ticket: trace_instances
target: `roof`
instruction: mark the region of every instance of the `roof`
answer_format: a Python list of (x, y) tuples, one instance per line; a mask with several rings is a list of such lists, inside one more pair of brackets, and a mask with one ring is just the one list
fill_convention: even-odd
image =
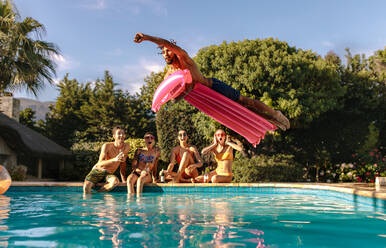
[(0, 135), (7, 143), (10, 147), (18, 152), (22, 152), (27, 154), (28, 156), (45, 158), (49, 157), (62, 156), (62, 157), (71, 155), (70, 151), (32, 129), (25, 126), (21, 124), (15, 120), (10, 118), (6, 115), (0, 112)]

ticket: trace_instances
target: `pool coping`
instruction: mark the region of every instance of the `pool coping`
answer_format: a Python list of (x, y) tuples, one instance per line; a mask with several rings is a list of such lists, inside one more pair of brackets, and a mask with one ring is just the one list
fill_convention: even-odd
[[(384, 187), (380, 190), (376, 190), (374, 186), (371, 187), (364, 183), (277, 183), (273, 182), (271, 183), (193, 183), (164, 183), (146, 184), (145, 187), (177, 187), (175, 188), (184, 187), (253, 187), (262, 187), (285, 188), (310, 189), (328, 190), (371, 198), (386, 200), (386, 188)], [(27, 182), (12, 182), (11, 187), (82, 187), (84, 182), (49, 182), (45, 181)], [(126, 187), (126, 183), (120, 183), (117, 187)]]

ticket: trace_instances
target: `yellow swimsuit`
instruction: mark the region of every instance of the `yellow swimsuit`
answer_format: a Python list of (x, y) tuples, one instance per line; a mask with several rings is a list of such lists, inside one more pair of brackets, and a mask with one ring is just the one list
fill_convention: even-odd
[[(215, 158), (216, 162), (228, 160), (232, 160), (233, 162), (233, 152), (222, 152), (224, 153), (219, 153), (215, 154)], [(218, 168), (216, 170), (216, 174), (222, 176), (232, 176), (232, 173), (228, 172), (224, 172)]]

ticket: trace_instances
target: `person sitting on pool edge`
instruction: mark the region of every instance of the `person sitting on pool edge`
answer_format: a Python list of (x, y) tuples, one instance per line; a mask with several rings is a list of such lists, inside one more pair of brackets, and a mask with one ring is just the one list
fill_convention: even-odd
[(290, 128), (290, 124), (287, 118), (279, 111), (274, 110), (259, 100), (252, 99), (241, 95), (239, 90), (234, 89), (225, 83), (215, 78), (207, 78), (202, 75), (197, 65), (187, 52), (175, 44), (175, 42), (171, 42), (161, 38), (155, 37), (141, 33), (137, 33), (134, 38), (134, 42), (139, 43), (143, 41), (150, 41), (158, 45), (162, 50), (162, 54), (166, 63), (169, 65), (167, 73), (165, 74), (165, 78), (176, 71), (187, 69), (190, 71), (192, 78), (192, 82), (184, 92), (175, 100), (179, 100), (191, 91), (196, 83), (200, 83), (234, 101), (256, 113), (277, 126), (284, 131)]
[(135, 193), (134, 184), (136, 184), (136, 190), (137, 194), (142, 193), (143, 189), (143, 185), (146, 183), (156, 182), (157, 168), (157, 163), (160, 156), (161, 150), (155, 146), (155, 137), (152, 132), (148, 132), (144, 134), (145, 148), (138, 148), (135, 153), (134, 158), (132, 162), (132, 172), (127, 179), (127, 183), (128, 193)]
[[(198, 151), (196, 147), (188, 143), (188, 136), (185, 130), (179, 130), (178, 133), (178, 137), (179, 145), (173, 148), (171, 152), (171, 156), (170, 163), (166, 172), (165, 173), (165, 177), (166, 181), (172, 181), (177, 183), (182, 182), (190, 182), (199, 175), (197, 168), (201, 167), (203, 164), (203, 162)], [(176, 161), (179, 166), (177, 172), (172, 172)]]
[(90, 193), (92, 188), (98, 183), (103, 181), (107, 182), (98, 190), (100, 192), (109, 191), (116, 187), (119, 183), (119, 179), (114, 175), (115, 171), (120, 167), (120, 173), (122, 182), (126, 183), (126, 163), (127, 155), (130, 149), (130, 144), (124, 143), (126, 135), (124, 129), (119, 126), (115, 126), (112, 131), (114, 142), (109, 142), (102, 145), (101, 151), (98, 162), (95, 164), (90, 172), (86, 177), (84, 181), (83, 190), (84, 193)]
[(204, 181), (204, 177), (202, 176), (196, 178), (197, 182), (205, 183), (209, 182), (216, 183), (230, 183), (232, 180), (232, 171), (233, 153), (233, 149), (240, 151), (244, 149), (239, 145), (230, 141), (230, 139), (222, 129), (218, 129), (215, 133), (213, 139), (213, 143), (209, 146), (204, 148), (201, 153), (204, 155), (210, 152), (212, 152), (214, 156), (217, 163), (217, 168), (209, 173), (208, 177), (208, 181)]

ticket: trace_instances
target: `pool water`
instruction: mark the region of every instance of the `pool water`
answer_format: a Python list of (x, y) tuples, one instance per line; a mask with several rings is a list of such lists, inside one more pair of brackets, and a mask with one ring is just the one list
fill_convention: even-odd
[(169, 193), (144, 193), (141, 197), (131, 196), (124, 192), (98, 193), (83, 197), (81, 192), (8, 192), (4, 195), (0, 195), (0, 247), (153, 247), (364, 247), (386, 247), (386, 215), (385, 206), (376, 206), (348, 200), (344, 197), (324, 195), (320, 196), (317, 191), (309, 193), (289, 191), (273, 194), (239, 193), (226, 193), (222, 194), (210, 193), (173, 194)]

